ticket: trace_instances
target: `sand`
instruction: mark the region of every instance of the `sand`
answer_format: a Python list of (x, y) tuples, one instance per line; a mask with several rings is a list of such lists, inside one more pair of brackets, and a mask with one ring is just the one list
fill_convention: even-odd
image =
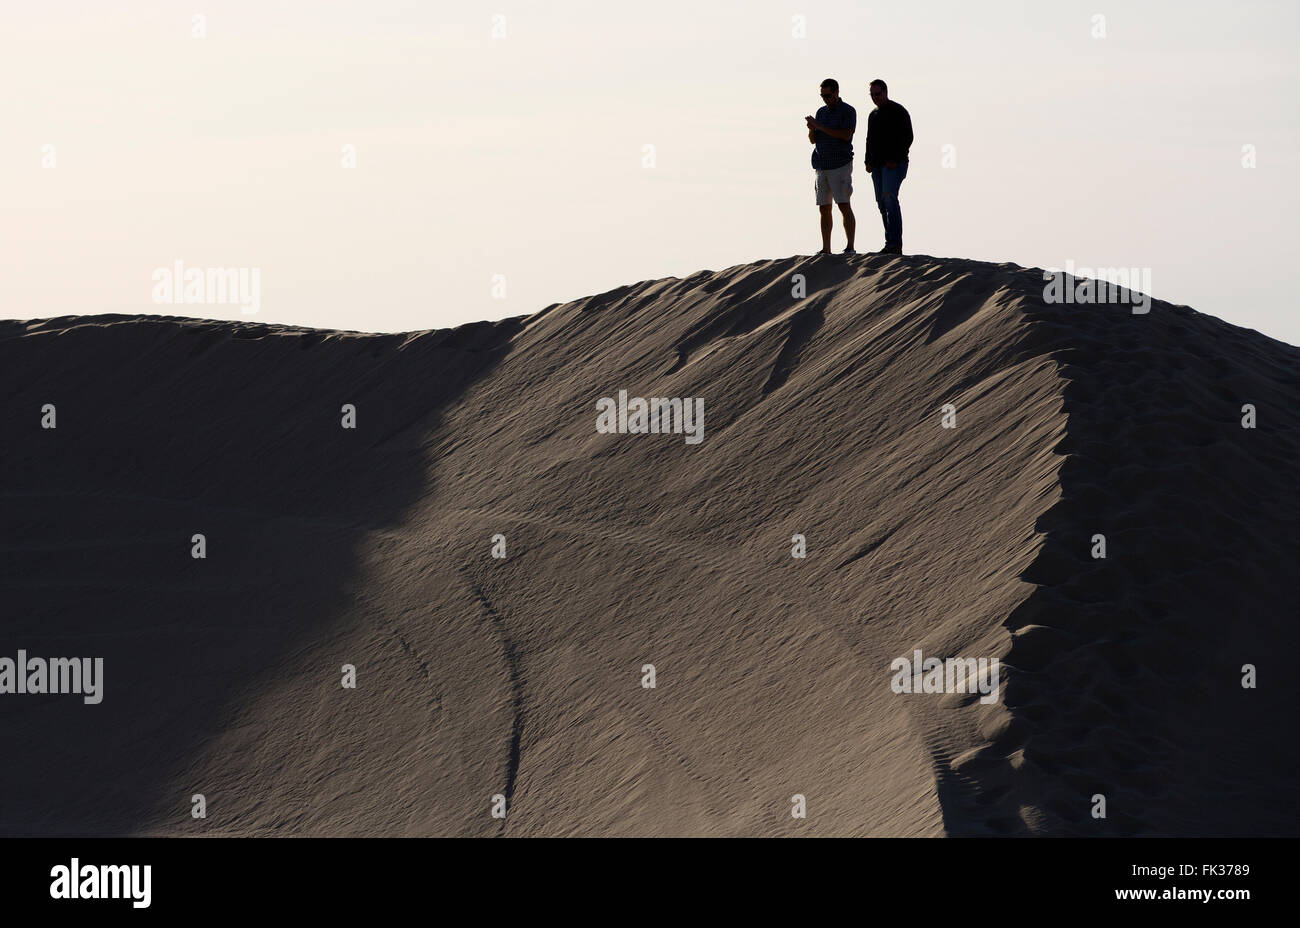
[[(1300, 349), (1179, 306), (1046, 305), (1040, 270), (925, 256), (792, 257), (632, 285), (505, 321), (390, 336), (141, 314), (0, 322), (3, 633), (0, 654), (103, 658), (102, 703), (67, 694), (0, 693), (0, 833), (8, 835), (1248, 835), (1300, 833), (1291, 660), (1298, 642)], [(998, 658), (1002, 683), (992, 702), (969, 693), (894, 693), (890, 663), (919, 649), (927, 656)], [(627, 396), (703, 399), (703, 437), (597, 432), (597, 400)], [(54, 404), (57, 428), (41, 428), (43, 404)], [(1256, 428), (1241, 428), (1243, 403), (1255, 406)], [(342, 428), (344, 404), (356, 406), (356, 429)], [(206, 558), (192, 558), (194, 534), (205, 535)]]

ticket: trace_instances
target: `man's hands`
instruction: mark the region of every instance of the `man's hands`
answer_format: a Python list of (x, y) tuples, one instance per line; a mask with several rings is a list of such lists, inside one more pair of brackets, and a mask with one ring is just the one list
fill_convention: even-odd
[(898, 166), (898, 162), (894, 161), (886, 162), (885, 167), (889, 169), (896, 169)]
[(873, 166), (868, 162), (864, 161), (864, 165), (866, 170), (869, 175), (873, 170)]
[(830, 128), (817, 122), (813, 116), (806, 116), (806, 123), (811, 136), (815, 132), (819, 131), (833, 138), (851, 142), (854, 133), (854, 129), (842, 129)]

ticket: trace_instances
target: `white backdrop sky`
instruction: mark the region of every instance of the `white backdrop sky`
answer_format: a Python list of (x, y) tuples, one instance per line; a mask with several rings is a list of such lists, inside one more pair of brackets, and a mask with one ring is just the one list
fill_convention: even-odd
[[(860, 251), (884, 240), (861, 161), (870, 79), (880, 76), (912, 114), (916, 135), (902, 197), (907, 252), (1039, 266), (1150, 267), (1152, 294), (1300, 344), (1297, 295), (1300, 3), (1103, 0), (860, 3), (823, 0), (625, 3), (505, 0), (484, 3), (270, 0), (72, 2), (45, 0), (0, 12), (0, 119), (6, 142), (0, 149), (0, 316), (22, 318), (113, 312), (236, 318), (368, 331), (428, 329), (527, 313), (624, 284), (813, 251), (820, 247), (804, 116), (816, 111), (819, 80), (834, 76), (861, 119), (853, 147)], [(191, 266), (260, 268), (262, 308), (254, 318), (226, 305), (154, 305), (151, 272), (179, 259)], [(341, 168), (343, 146), (356, 146), (356, 168)], [(206, 38), (192, 38), (195, 13), (206, 16)], [(1256, 147), (1256, 167), (1242, 167), (1243, 145)], [(504, 275), (505, 298), (493, 297), (493, 275)], [(956, 166), (942, 167), (944, 145), (954, 146)], [(1095, 14), (1105, 16), (1105, 38), (1094, 38)], [(644, 145), (654, 145), (655, 166), (643, 166)]]

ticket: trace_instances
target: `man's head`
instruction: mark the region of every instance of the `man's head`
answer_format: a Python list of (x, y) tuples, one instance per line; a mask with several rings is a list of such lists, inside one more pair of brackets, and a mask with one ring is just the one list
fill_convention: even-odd
[(837, 104), (839, 100), (838, 89), (839, 89), (838, 82), (834, 79), (827, 78), (820, 84), (820, 95), (826, 105), (833, 106)]
[(876, 79), (871, 82), (869, 89), (870, 95), (873, 102), (876, 106), (880, 106), (888, 102), (888, 92), (886, 82), (880, 79)]

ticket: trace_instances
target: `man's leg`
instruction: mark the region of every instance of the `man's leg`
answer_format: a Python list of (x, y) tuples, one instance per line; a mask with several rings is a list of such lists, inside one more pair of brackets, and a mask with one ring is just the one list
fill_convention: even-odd
[(853, 250), (855, 237), (855, 217), (849, 202), (844, 202), (838, 204), (842, 217), (847, 243), (847, 250)]
[(832, 220), (831, 205), (832, 199), (829, 181), (825, 171), (816, 170), (814, 183), (815, 202), (819, 209), (821, 234), (823, 245), (822, 250), (825, 254), (830, 252), (830, 239), (832, 228)]
[(853, 250), (855, 231), (855, 219), (850, 204), (852, 192), (852, 160), (844, 165), (830, 172), (831, 190), (834, 200), (841, 210), (847, 242), (847, 250)]
[(886, 169), (882, 166), (876, 166), (872, 172), (872, 176), (876, 202), (881, 215), (886, 238), (886, 244), (889, 245), (889, 228), (888, 211), (883, 192), (883, 177)]
[(899, 162), (898, 168), (882, 168), (881, 195), (883, 202), (881, 209), (885, 220), (887, 244), (902, 249), (902, 221), (899, 194), (901, 184), (907, 173), (908, 162)]

